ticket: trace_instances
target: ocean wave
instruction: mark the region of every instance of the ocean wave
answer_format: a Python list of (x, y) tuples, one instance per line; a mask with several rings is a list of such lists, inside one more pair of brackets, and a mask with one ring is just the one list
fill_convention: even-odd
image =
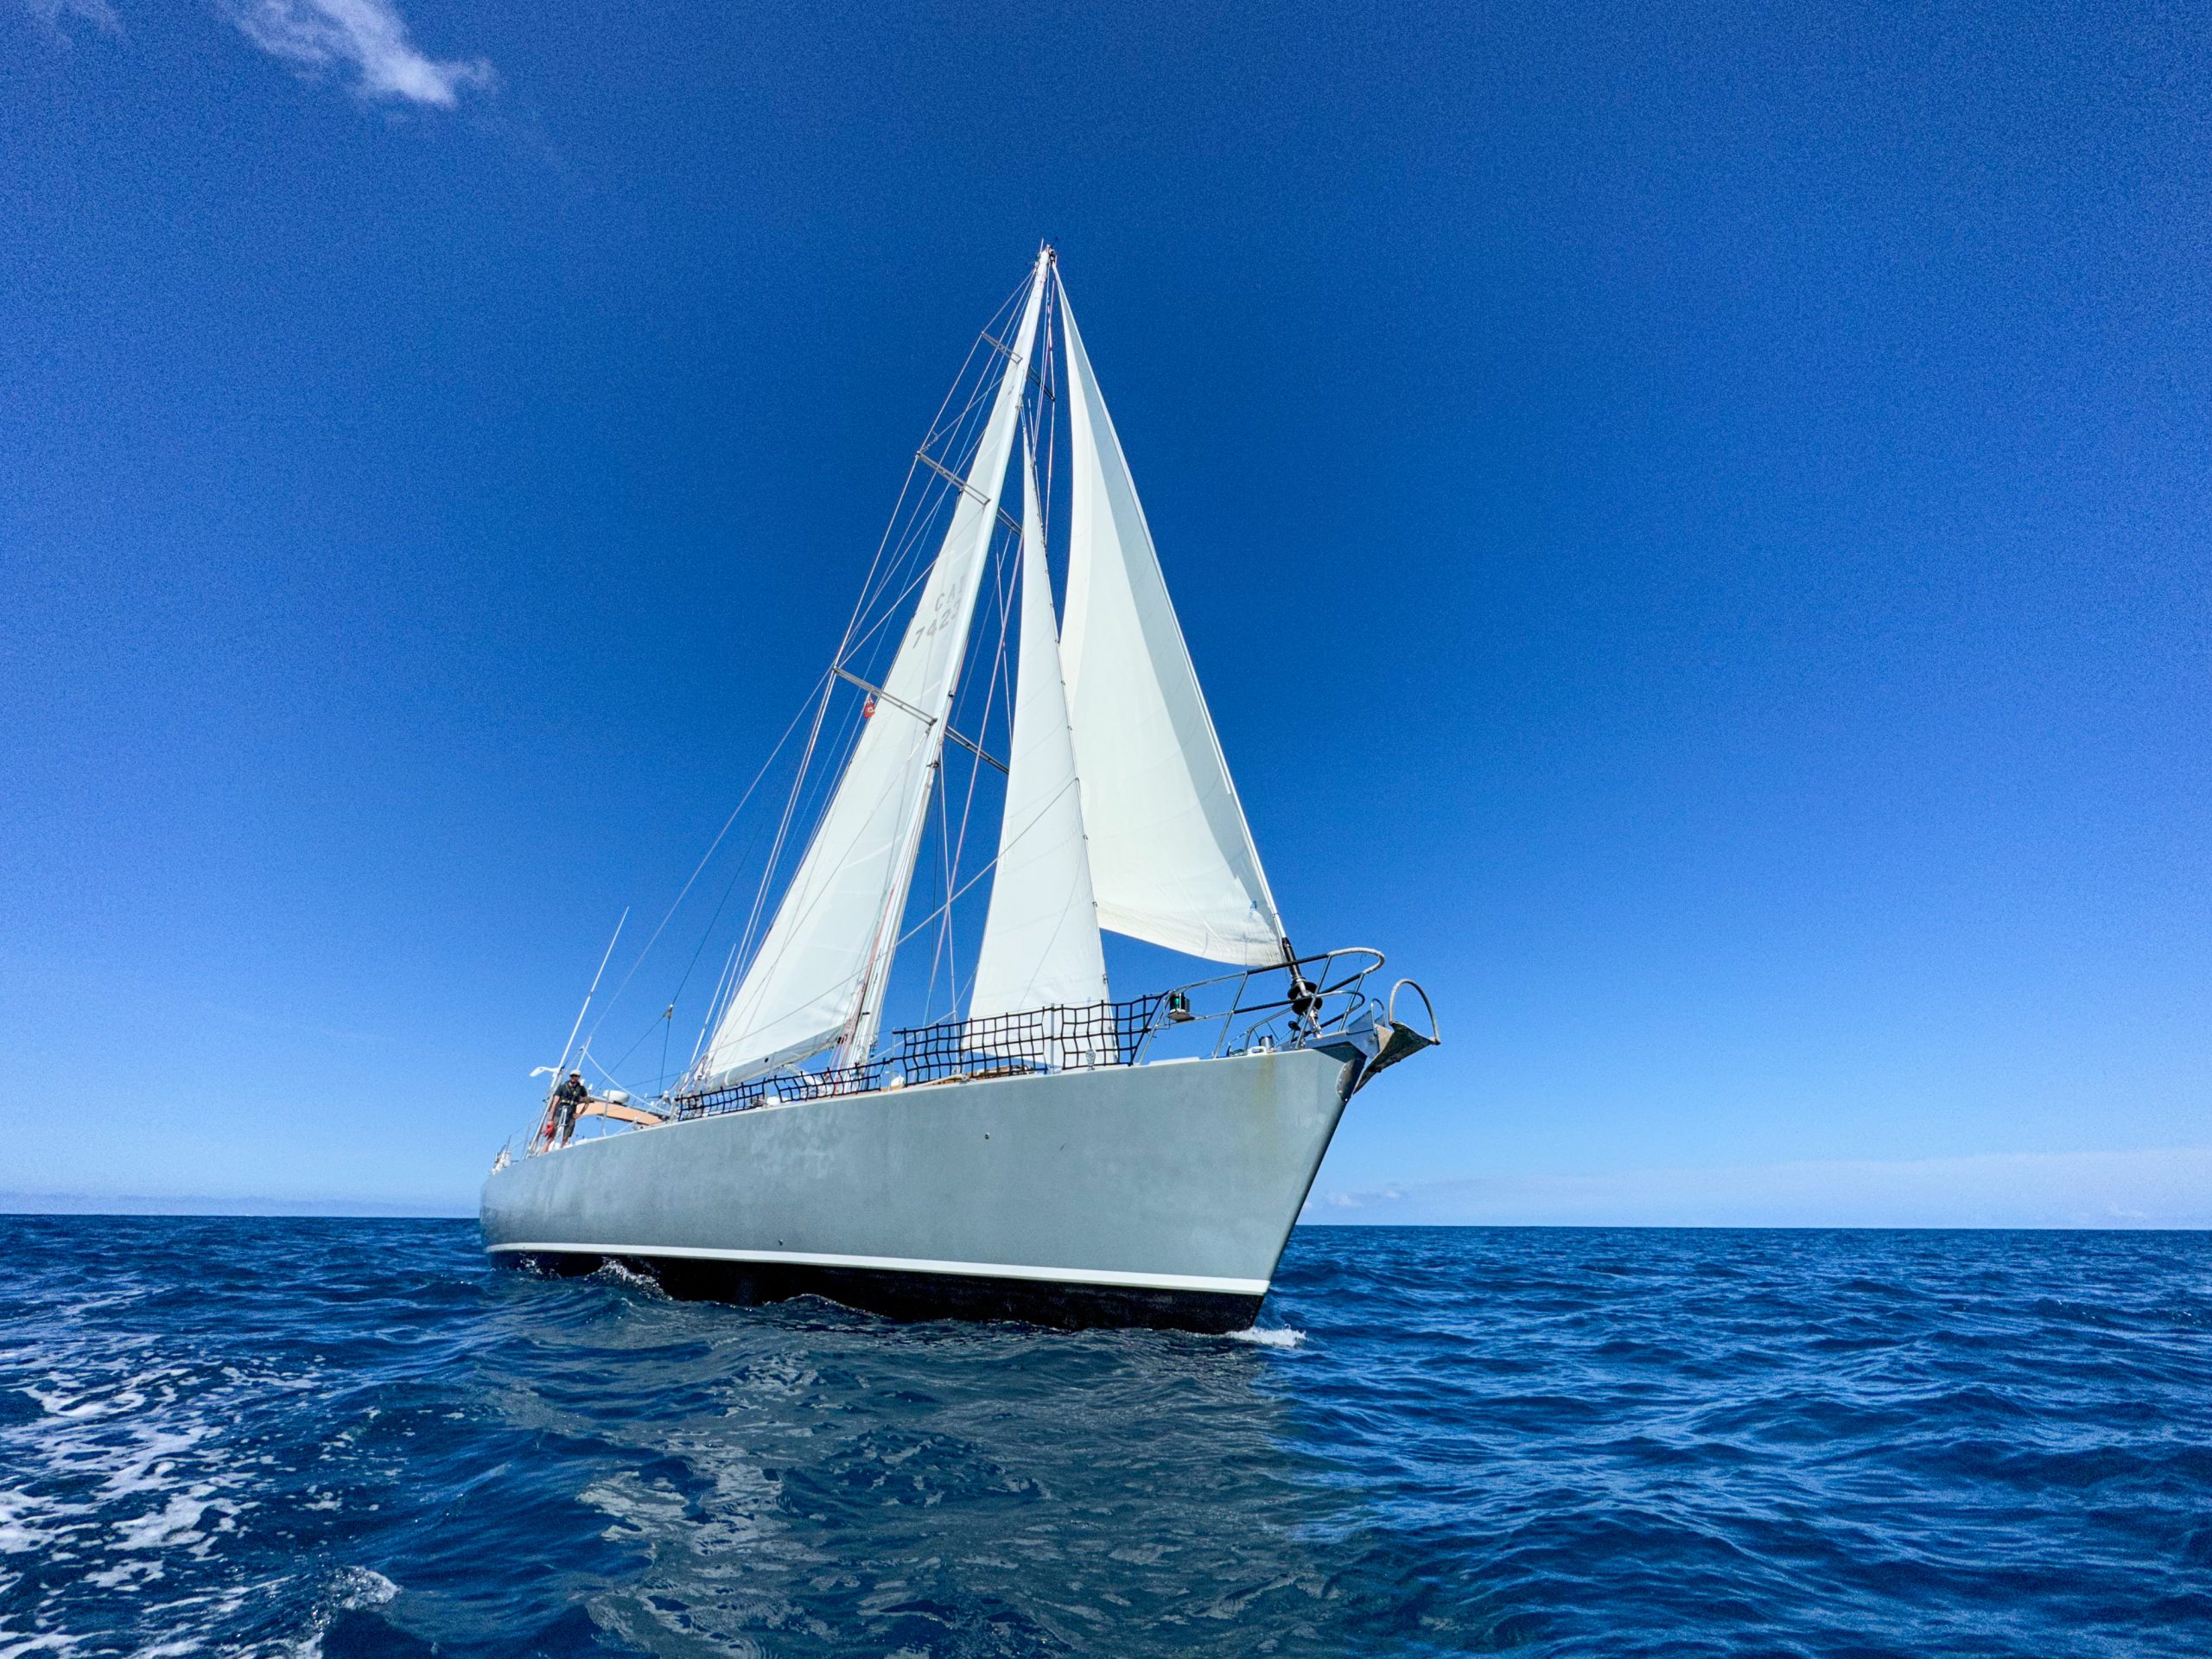
[(1244, 1330), (1228, 1333), (1229, 1339), (1270, 1348), (1290, 1349), (1299, 1347), (1306, 1338), (1304, 1332), (1287, 1327), (1262, 1327), (1255, 1325)]
[(2152, 1656), (2196, 1652), (2212, 1621), (2212, 1241), (2200, 1236), (1306, 1230), (1294, 1236), (1262, 1324), (1231, 1338), (888, 1321), (810, 1300), (751, 1311), (677, 1302), (621, 1272), (565, 1281), (492, 1270), (465, 1224), (74, 1219), (0, 1221), (0, 1655), (204, 1653), (335, 1659), (354, 1654), (1451, 1654), (1510, 1647), (1539, 1655)]

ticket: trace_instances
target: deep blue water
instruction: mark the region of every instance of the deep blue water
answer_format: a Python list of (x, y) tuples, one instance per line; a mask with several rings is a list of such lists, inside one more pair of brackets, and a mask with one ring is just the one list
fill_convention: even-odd
[(1516, 1649), (1536, 1655), (2202, 1655), (2212, 1651), (2212, 1235), (1512, 1230), (1300, 1230), (1255, 1339), (890, 1323), (810, 1300), (760, 1311), (671, 1302), (618, 1276), (555, 1282), (488, 1270), (467, 1223), (0, 1217), (0, 1653), (848, 1655), (1426, 1655)]

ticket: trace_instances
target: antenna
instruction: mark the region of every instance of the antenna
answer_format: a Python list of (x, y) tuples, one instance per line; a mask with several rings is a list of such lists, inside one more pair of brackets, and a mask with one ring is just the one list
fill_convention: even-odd
[(553, 1069), (556, 1088), (567, 1066), (569, 1054), (603, 975), (630, 911), (626, 906), (602, 957), (563, 1049), (560, 1061)]

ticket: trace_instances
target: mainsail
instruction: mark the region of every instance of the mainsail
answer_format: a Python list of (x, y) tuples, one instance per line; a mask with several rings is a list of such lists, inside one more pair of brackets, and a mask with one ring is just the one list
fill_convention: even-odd
[(1071, 739), (1033, 455), (1025, 443), (1019, 654), (1004, 809), (988, 912), (968, 1007), (971, 1023), (1041, 1008), (1084, 1008), (1108, 1001), (1109, 991), (1085, 846), (1074, 751)]
[(988, 548), (995, 531), (1050, 261), (1049, 251), (1040, 253), (986, 425), (942, 546), (877, 702), (764, 940), (730, 1000), (701, 1067), (701, 1082), (714, 1087), (735, 1083), (798, 1062), (842, 1041), (848, 1055), (864, 1056), (873, 1044), (888, 973)]
[(1255, 966), (1277, 963), (1287, 954), (1281, 923), (1166, 589), (1144, 513), (1061, 283), (1058, 294), (1069, 372), (1072, 455), (1069, 581), (1061, 649), (1091, 878), (1100, 925), (1113, 931), (1211, 960)]

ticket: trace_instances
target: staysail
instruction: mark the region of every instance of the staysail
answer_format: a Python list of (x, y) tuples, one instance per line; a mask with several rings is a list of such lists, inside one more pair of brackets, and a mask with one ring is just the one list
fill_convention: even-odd
[(836, 791), (765, 938), (723, 1013), (700, 1070), (702, 1084), (720, 1087), (766, 1073), (842, 1042), (849, 1055), (865, 1055), (874, 1040), (887, 976), (988, 548), (995, 531), (1049, 265), (1048, 253), (1040, 253), (990, 413), (940, 550), (908, 629)]
[(1058, 293), (1071, 388), (1071, 483), (1069, 581), (1061, 651), (1091, 877), (1100, 925), (1113, 931), (1211, 960), (1261, 967), (1283, 960), (1283, 930), (1165, 584), (1143, 510), (1061, 284)]
[(971, 1023), (1041, 1008), (1086, 1008), (1109, 1000), (1108, 986), (1084, 841), (1084, 826), (1069, 724), (1033, 455), (1026, 444), (1019, 652), (1004, 810), (988, 910), (969, 1004)]

